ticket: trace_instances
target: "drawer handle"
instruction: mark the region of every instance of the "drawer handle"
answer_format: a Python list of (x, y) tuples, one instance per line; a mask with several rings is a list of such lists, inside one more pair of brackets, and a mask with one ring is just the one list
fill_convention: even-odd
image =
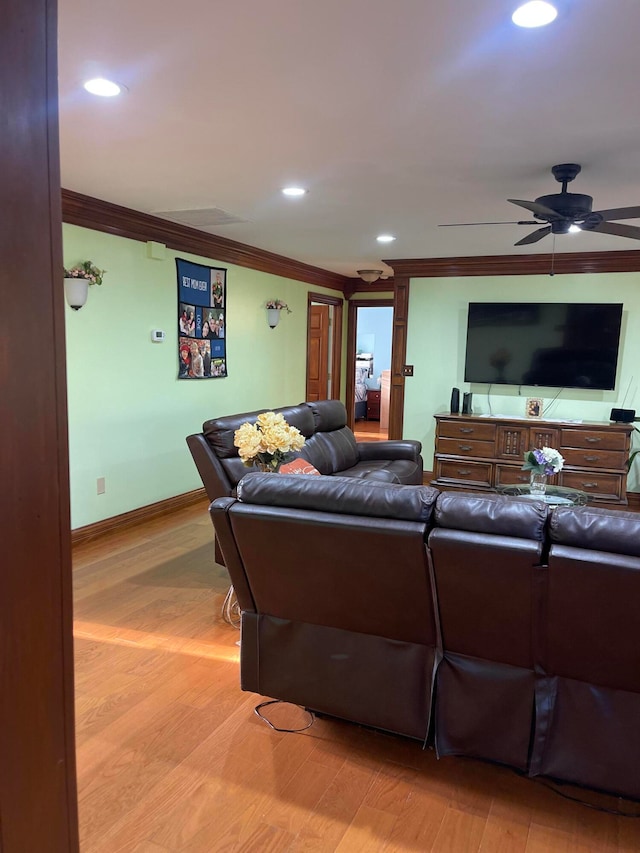
[(462, 476), (465, 476), (471, 474), (471, 471), (466, 469), (457, 469), (457, 473)]
[(597, 482), (583, 482), (582, 485), (585, 488), (595, 488), (599, 485), (598, 484)]
[(472, 450), (472, 446), (466, 445), (459, 445), (459, 449), (462, 451), (470, 451)]
[(474, 429), (472, 428), (460, 428), (460, 432), (464, 434), (470, 434), (474, 432)]
[(520, 482), (528, 483), (530, 479), (525, 476), (518, 476), (517, 479)]
[(599, 443), (602, 439), (598, 437), (586, 437), (586, 441), (589, 443)]
[(594, 462), (599, 460), (601, 458), (598, 456), (588, 456), (584, 456), (585, 461), (590, 462)]

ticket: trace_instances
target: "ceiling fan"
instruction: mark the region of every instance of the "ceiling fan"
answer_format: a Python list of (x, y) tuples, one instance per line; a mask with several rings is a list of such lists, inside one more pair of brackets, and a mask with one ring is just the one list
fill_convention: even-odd
[(449, 227), (461, 225), (489, 225), (506, 224), (533, 225), (548, 224), (532, 232), (513, 245), (518, 246), (536, 243), (548, 234), (564, 234), (572, 230), (592, 231), (640, 240), (640, 227), (618, 224), (615, 220), (640, 218), (640, 206), (592, 211), (593, 198), (588, 195), (567, 192), (567, 186), (581, 171), (581, 165), (568, 163), (553, 166), (551, 170), (556, 180), (562, 184), (561, 192), (538, 197), (534, 202), (514, 199), (507, 200), (532, 212), (536, 219), (527, 221), (468, 223), (457, 223), (440, 226)]

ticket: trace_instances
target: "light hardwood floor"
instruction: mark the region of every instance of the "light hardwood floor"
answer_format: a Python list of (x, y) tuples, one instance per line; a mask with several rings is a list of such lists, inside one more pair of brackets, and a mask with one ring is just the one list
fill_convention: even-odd
[(358, 441), (383, 441), (388, 439), (388, 430), (380, 428), (380, 421), (359, 420), (355, 422), (353, 430), (355, 436)]
[[(239, 691), (237, 631), (220, 620), (220, 609), (228, 581), (224, 570), (213, 563), (212, 529), (204, 503), (77, 547), (74, 553), (78, 778), (82, 853), (210, 853), (214, 851), (338, 851), (348, 853), (383, 851), (436, 851), (440, 853), (565, 853), (610, 853), (640, 850), (640, 821), (600, 813), (560, 798), (542, 785), (501, 768), (469, 760), (449, 758), (439, 761), (417, 743), (377, 733), (343, 722), (320, 719), (304, 734), (281, 734), (270, 729), (252, 713), (260, 697)], [(300, 720), (300, 712), (290, 706), (274, 710), (291, 726)], [(577, 793), (615, 808), (616, 800)]]

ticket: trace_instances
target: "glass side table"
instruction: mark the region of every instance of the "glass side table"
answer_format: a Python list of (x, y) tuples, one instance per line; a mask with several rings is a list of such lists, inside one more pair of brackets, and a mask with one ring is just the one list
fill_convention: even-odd
[(511, 484), (497, 486), (496, 491), (500, 494), (511, 496), (516, 496), (528, 498), (534, 500), (541, 500), (550, 506), (585, 506), (589, 501), (589, 495), (585, 492), (571, 488), (547, 484), (545, 494), (531, 494), (530, 484)]

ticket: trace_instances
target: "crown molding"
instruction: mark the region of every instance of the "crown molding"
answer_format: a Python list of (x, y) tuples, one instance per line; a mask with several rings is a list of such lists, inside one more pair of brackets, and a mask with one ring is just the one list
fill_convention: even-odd
[[(531, 255), (510, 255), (488, 256), (383, 260), (393, 269), (396, 276), (403, 275), (413, 278), (426, 277), (525, 275), (549, 274), (551, 269), (552, 254), (533, 254)], [(640, 271), (640, 250), (556, 254), (553, 260), (554, 274), (621, 272)]]
[(63, 222), (143, 242), (153, 241), (165, 244), (169, 249), (195, 254), (224, 263), (228, 263), (343, 292), (351, 278), (286, 257), (147, 214), (66, 189), (62, 189), (62, 214)]

